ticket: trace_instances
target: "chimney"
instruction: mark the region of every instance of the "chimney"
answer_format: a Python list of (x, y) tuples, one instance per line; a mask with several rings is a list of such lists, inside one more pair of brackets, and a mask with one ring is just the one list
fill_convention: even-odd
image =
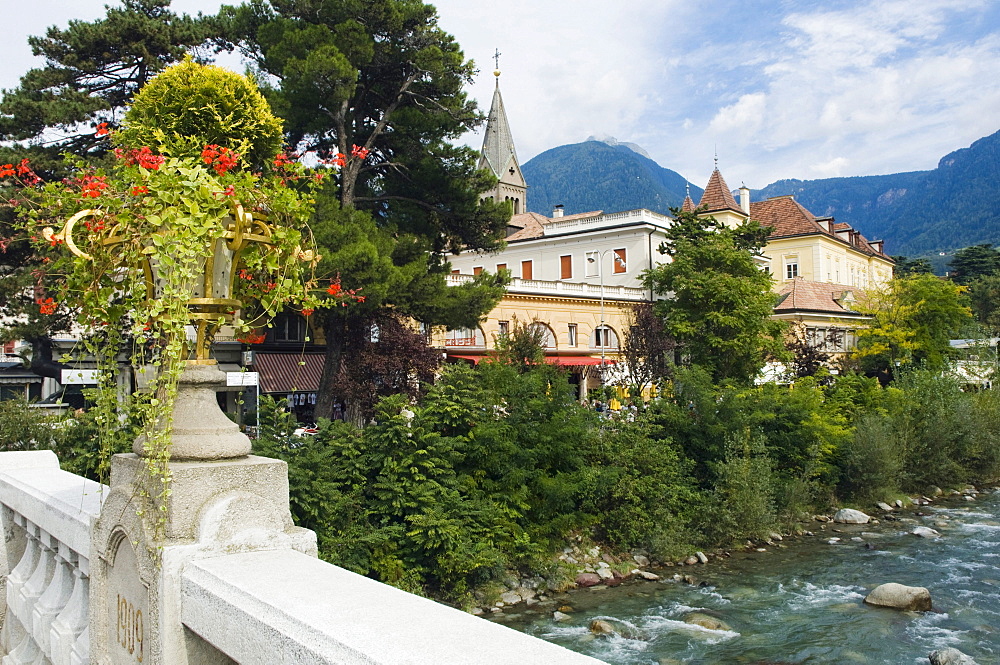
[(741, 184), (739, 191), (739, 204), (744, 213), (748, 215), (750, 214), (750, 189), (745, 186), (745, 184)]
[(563, 217), (564, 209), (564, 204), (557, 204), (554, 208), (552, 215), (553, 218), (559, 218)]

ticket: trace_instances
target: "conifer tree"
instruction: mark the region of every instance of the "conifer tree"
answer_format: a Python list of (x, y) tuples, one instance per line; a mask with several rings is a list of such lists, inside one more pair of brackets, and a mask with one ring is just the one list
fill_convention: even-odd
[(223, 8), (219, 17), (222, 46), (239, 49), (257, 68), (262, 79), (276, 83), (269, 93), (273, 105), (284, 118), (287, 142), (301, 152), (310, 151), (339, 168), (314, 225), (326, 276), (363, 295), (363, 305), (323, 311), (321, 323), (328, 346), (316, 415), (328, 417), (353, 371), (350, 341), (370, 327), (380, 309), (388, 308), (427, 324), (469, 328), (500, 299), (504, 279), (484, 273), (472, 284), (448, 288), (445, 279), (450, 270), (446, 255), (466, 247), (487, 250), (500, 248), (510, 213), (509, 205), (479, 198), (494, 182), (492, 175), (476, 169), (476, 153), (451, 142), (483, 120), (463, 89), (475, 73), (473, 63), (466, 60), (454, 39), (438, 27), (435, 9), (417, 0), (276, 0)]

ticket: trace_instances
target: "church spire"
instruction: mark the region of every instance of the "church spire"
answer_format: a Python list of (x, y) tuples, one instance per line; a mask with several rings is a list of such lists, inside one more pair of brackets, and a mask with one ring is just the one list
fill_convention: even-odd
[(494, 56), (497, 67), (493, 72), (496, 79), (496, 85), (486, 127), (479, 168), (490, 170), (498, 179), (497, 190), (485, 194), (499, 201), (510, 201), (515, 214), (526, 212), (526, 186), (516, 154), (512, 135), (505, 110), (499, 86), (499, 53), (498, 49)]
[(689, 181), (686, 185), (686, 195), (681, 208), (682, 212), (693, 212), (696, 210), (696, 206), (690, 196), (690, 185)]

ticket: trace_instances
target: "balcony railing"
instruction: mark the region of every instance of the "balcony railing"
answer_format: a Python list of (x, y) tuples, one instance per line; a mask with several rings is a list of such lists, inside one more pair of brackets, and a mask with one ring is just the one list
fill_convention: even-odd
[[(600, 299), (602, 290), (600, 285), (591, 283), (541, 280), (527, 280), (515, 277), (507, 288), (508, 293), (518, 294), (537, 295), (567, 296)], [(604, 284), (603, 291), (605, 300), (645, 301), (649, 299), (649, 292), (643, 288)], [(447, 282), (450, 287), (471, 282), (475, 277), (471, 275), (452, 274), (447, 276)]]
[(670, 226), (673, 222), (673, 218), (645, 209), (638, 209), (629, 211), (579, 218), (568, 219), (563, 221), (551, 221), (545, 224), (544, 231), (545, 236), (564, 233), (574, 230), (594, 230), (611, 226), (617, 226), (629, 222), (646, 222), (664, 228)]

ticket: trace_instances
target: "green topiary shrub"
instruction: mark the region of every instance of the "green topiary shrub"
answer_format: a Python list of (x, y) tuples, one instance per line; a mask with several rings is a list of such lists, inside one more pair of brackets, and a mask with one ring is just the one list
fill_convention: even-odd
[(115, 143), (124, 148), (150, 147), (155, 152), (183, 156), (198, 155), (206, 145), (214, 144), (234, 150), (242, 156), (244, 165), (258, 168), (274, 157), (283, 145), (282, 122), (274, 113), (252, 79), (217, 66), (205, 65), (188, 59), (163, 71), (138, 93), (125, 117), (123, 129), (115, 134)]

